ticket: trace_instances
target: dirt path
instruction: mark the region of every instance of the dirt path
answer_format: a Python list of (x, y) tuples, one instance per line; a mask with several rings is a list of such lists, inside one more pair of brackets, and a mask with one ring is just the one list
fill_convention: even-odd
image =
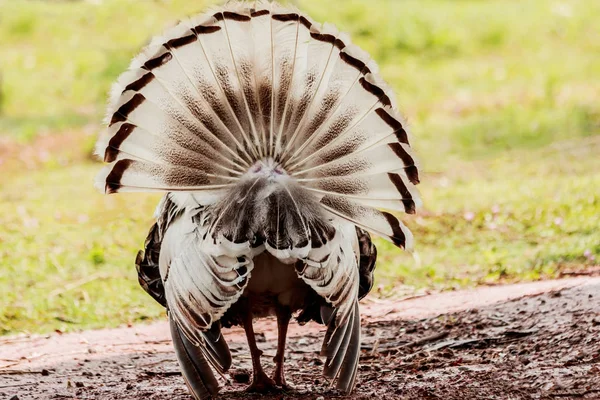
[[(526, 284), (480, 288), (472, 291), (452, 292), (393, 302), (371, 301), (363, 306), (363, 345), (358, 385), (354, 397), (344, 397), (332, 390), (320, 374), (322, 360), (317, 356), (325, 329), (319, 325), (293, 326), (288, 347), (288, 379), (297, 387), (294, 392), (262, 396), (250, 396), (241, 391), (249, 378), (250, 360), (241, 330), (233, 329), (226, 332), (234, 358), (234, 366), (223, 386), (222, 399), (416, 399), (600, 399), (600, 278), (577, 278)], [(33, 337), (0, 338), (0, 399), (175, 399), (189, 399), (172, 352), (167, 325), (162, 322), (149, 325), (118, 329)], [(257, 324), (256, 331), (263, 335), (264, 363), (270, 366), (270, 359), (275, 353), (275, 321), (267, 320)]]

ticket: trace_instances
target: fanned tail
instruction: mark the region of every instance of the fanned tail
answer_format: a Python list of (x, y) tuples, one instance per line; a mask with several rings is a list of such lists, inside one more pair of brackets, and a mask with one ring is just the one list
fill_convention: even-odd
[(184, 21), (155, 39), (134, 61), (115, 86), (108, 117), (109, 128), (98, 142), (97, 151), (109, 164), (97, 179), (97, 185), (109, 193), (124, 191), (190, 191), (203, 205), (211, 204), (235, 189), (261, 165), (276, 165), (314, 196), (326, 211), (406, 248), (411, 246), (410, 234), (396, 216), (381, 210), (414, 213), (421, 203), (415, 185), (419, 183), (418, 165), (403, 121), (396, 109), (393, 93), (379, 77), (377, 65), (344, 34), (328, 24), (321, 25), (294, 9), (263, 1), (248, 3), (232, 1), (223, 8)]

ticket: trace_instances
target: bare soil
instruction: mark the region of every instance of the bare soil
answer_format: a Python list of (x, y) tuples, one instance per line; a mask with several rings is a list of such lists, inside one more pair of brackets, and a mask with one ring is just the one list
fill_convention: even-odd
[[(286, 376), (296, 390), (268, 395), (251, 395), (243, 392), (252, 365), (241, 329), (231, 329), (226, 332), (234, 358), (234, 367), (222, 382), (221, 399), (482, 399), (600, 399), (600, 278), (587, 277), (507, 286), (485, 287), (469, 291), (444, 293), (397, 301), (371, 301), (363, 306), (363, 344), (358, 386), (353, 396), (344, 396), (332, 389), (320, 373), (323, 361), (318, 355), (324, 331), (319, 325), (295, 326), (290, 330)], [(189, 399), (173, 353), (166, 324), (161, 323), (117, 329), (45, 336), (1, 338), (0, 343), (0, 400), (35, 399)], [(271, 319), (256, 323), (256, 330), (263, 339), (259, 345), (265, 352), (263, 363), (271, 368), (270, 358), (275, 354), (275, 323)]]

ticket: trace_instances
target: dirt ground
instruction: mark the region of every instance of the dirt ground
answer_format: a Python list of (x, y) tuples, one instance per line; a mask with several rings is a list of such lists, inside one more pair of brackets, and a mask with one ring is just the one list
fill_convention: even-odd
[[(600, 278), (587, 277), (507, 286), (485, 287), (469, 291), (444, 293), (399, 301), (369, 301), (363, 307), (363, 342), (358, 384), (354, 396), (344, 396), (329, 388), (329, 383), (320, 374), (323, 361), (318, 355), (325, 328), (317, 325), (294, 326), (290, 333), (287, 363), (287, 378), (295, 387), (294, 391), (266, 396), (250, 395), (243, 392), (250, 370), (250, 359), (241, 329), (226, 330), (234, 358), (234, 366), (223, 382), (221, 399), (444, 399), (600, 399)], [(189, 399), (172, 350), (166, 323), (161, 323), (117, 329), (45, 336), (0, 338), (0, 400), (49, 399)], [(270, 319), (255, 324), (262, 340), (259, 345), (265, 352), (263, 363), (271, 368), (270, 358), (275, 354), (275, 323)]]

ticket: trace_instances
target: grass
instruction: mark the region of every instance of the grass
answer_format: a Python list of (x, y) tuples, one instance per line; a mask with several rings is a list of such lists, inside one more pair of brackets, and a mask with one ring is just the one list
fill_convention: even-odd
[[(600, 251), (600, 172), (596, 155), (600, 153), (600, 39), (595, 22), (600, 18), (600, 3), (589, 1), (478, 1), (414, 0), (332, 1), (302, 0), (297, 3), (317, 20), (334, 22), (378, 61), (384, 78), (394, 87), (401, 108), (412, 128), (412, 138), (425, 170), (421, 186), (426, 208), (418, 217), (405, 219), (415, 234), (418, 254), (416, 260), (380, 240), (377, 281), (381, 295), (392, 294), (399, 283), (411, 289), (446, 289), (483, 284), (551, 278), (571, 270), (581, 271), (599, 263)], [(100, 166), (87, 157), (102, 118), (108, 87), (150, 35), (183, 16), (201, 10), (209, 2), (107, 0), (99, 2), (0, 0), (0, 147), (0, 188), (0, 333), (64, 331), (129, 323), (159, 317), (163, 311), (138, 287), (133, 260), (144, 239), (158, 198), (154, 195), (101, 196), (90, 184)]]
[(379, 282), (400, 281), (411, 286), (424, 286), (442, 289), (493, 283), (556, 278), (569, 271), (580, 270), (598, 263), (594, 258), (600, 254), (600, 192), (600, 172), (597, 167), (596, 155), (600, 149), (600, 137), (596, 136), (587, 140), (569, 141), (538, 151), (517, 151), (493, 161), (481, 161), (469, 163), (453, 173), (427, 177), (431, 180), (423, 187), (423, 196), (429, 200), (427, 210), (421, 215), (407, 221), (417, 239), (419, 262), (412, 262), (407, 255), (396, 256), (389, 244), (381, 243), (382, 262)]

